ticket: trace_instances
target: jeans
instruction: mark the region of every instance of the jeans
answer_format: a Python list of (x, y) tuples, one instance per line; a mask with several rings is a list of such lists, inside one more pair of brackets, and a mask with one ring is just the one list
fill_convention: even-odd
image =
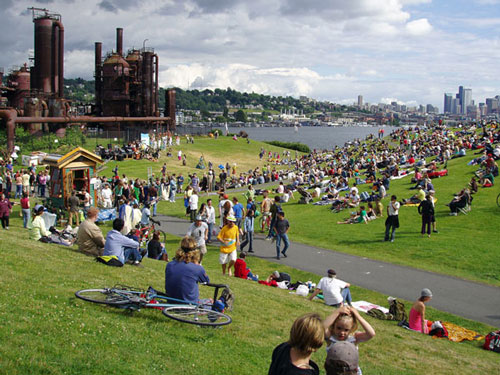
[(29, 208), (27, 209), (22, 209), (23, 221), (23, 227), (26, 228), (27, 228), (28, 223), (30, 219), (30, 210)]
[(0, 218), (3, 230), (4, 229), (5, 229), (9, 227), (9, 216), (4, 216)]
[[(386, 226), (385, 237), (385, 241), (388, 241), (389, 239), (394, 242), (395, 236), (396, 227), (394, 225), (390, 224), (389, 224), (387, 225)], [(392, 233), (391, 230), (391, 226), (392, 228)]]
[(343, 298), (343, 302), (348, 304), (351, 305), (352, 301), (351, 292), (350, 294), (350, 290), (347, 286), (347, 288), (342, 289), (341, 294)]
[(124, 249), (124, 259), (126, 263), (128, 260), (135, 261), (141, 261), (142, 259), (142, 257), (139, 252), (136, 248), (128, 248), (128, 247)]
[(176, 190), (171, 188), (170, 190), (169, 199), (170, 201), (175, 202), (175, 198)]
[(253, 281), (258, 281), (258, 277), (255, 275), (250, 271), (249, 271), (247, 275), (247, 279), (249, 279)]
[(212, 234), (214, 229), (215, 223), (207, 223), (208, 227), (208, 236), (207, 240), (210, 241), (211, 241), (212, 238)]
[(240, 248), (242, 252), (244, 248), (248, 243), (249, 247), (249, 252), (253, 252), (253, 236), (254, 232), (252, 231), (248, 232), (247, 231), (246, 238), (240, 245)]
[(16, 185), (16, 188), (15, 199), (23, 197), (22, 196), (23, 191), (22, 186), (23, 185)]
[(155, 202), (152, 206), (153, 210), (153, 216), (156, 216), (157, 212), (157, 205)]
[(44, 184), (42, 184), (40, 188), (40, 197), (45, 198), (45, 193), (46, 185)]
[(277, 234), (276, 239), (276, 246), (277, 258), (280, 258), (280, 247), (282, 239), (284, 243), (284, 247), (282, 251), (281, 252), (284, 256), (289, 246), (289, 241), (288, 237), (286, 233), (282, 233), (284, 234)]

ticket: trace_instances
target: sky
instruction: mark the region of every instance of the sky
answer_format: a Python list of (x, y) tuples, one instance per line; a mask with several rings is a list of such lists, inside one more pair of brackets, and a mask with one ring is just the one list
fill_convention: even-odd
[(146, 46), (154, 48), (160, 59), (160, 86), (193, 89), (231, 88), (241, 91), (273, 95), (307, 96), (311, 98), (345, 104), (356, 102), (358, 95), (363, 95), (365, 103), (387, 103), (394, 101), (407, 105), (432, 104), (442, 109), (444, 92), (457, 93), (459, 84), (470, 88), (476, 104), (500, 93), (500, 76), (497, 71), (500, 58), (500, 0), (216, 0), (0, 0), (0, 65), (6, 71), (27, 61), (33, 55), (34, 41), (30, 6), (45, 8), (61, 14), (65, 30), (65, 78), (94, 79), (94, 42), (103, 41), (103, 52), (115, 49), (115, 28), (124, 28), (124, 50)]

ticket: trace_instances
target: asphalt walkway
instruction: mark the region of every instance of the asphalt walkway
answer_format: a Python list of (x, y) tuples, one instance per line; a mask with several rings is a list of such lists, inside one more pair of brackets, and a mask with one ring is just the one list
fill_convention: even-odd
[[(428, 304), (434, 308), (500, 328), (500, 288), (431, 272), (337, 252), (292, 242), (287, 253), (288, 257), (277, 261), (275, 244), (265, 240), (263, 235), (257, 234), (254, 238), (254, 256), (316, 274), (321, 277), (326, 275), (326, 270), (332, 268), (336, 270), (339, 278), (354, 285), (395, 297), (412, 301), (417, 298), (421, 289), (426, 287), (433, 291), (433, 299)], [(190, 223), (186, 220), (168, 216), (160, 215), (156, 218), (161, 222), (161, 229), (168, 233), (180, 236), (184, 236)]]

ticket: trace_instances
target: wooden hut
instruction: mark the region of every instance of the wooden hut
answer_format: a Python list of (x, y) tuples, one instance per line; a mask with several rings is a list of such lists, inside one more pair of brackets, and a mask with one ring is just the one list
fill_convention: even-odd
[(97, 172), (97, 165), (102, 163), (102, 159), (94, 153), (79, 147), (64, 155), (48, 154), (42, 162), (50, 167), (49, 198), (54, 207), (67, 207), (67, 199), (71, 196), (71, 192), (75, 190), (80, 200), (84, 200), (85, 192), (89, 193), (93, 200), (91, 205), (95, 205), (97, 201), (97, 193), (94, 189), (94, 182)]

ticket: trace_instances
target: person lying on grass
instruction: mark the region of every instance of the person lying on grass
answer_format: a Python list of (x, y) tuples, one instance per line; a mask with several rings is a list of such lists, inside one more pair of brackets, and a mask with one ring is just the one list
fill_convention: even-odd
[(366, 212), (365, 207), (366, 206), (360, 206), (360, 208), (358, 212), (353, 212), (350, 217), (342, 221), (337, 222), (337, 224), (348, 224), (363, 223), (368, 224), (367, 210)]

